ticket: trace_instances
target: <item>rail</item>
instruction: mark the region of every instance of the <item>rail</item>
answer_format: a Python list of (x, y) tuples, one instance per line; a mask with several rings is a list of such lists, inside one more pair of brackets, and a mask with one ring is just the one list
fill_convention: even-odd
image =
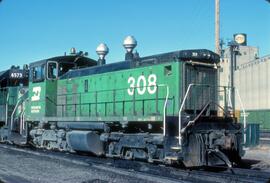
[[(25, 108), (23, 108), (23, 110), (20, 116), (20, 133), (22, 136), (24, 129), (25, 131)], [(27, 98), (26, 100), (28, 100)]]
[(166, 98), (164, 103), (163, 112), (163, 136), (166, 136), (166, 111), (168, 110), (166, 110), (168, 102), (169, 94), (169, 86), (167, 85), (158, 85), (161, 86), (166, 86)]
[[(133, 102), (133, 114), (137, 113), (136, 112), (135, 107), (135, 102), (142, 102), (142, 109), (143, 109), (142, 113), (145, 114), (144, 109), (145, 101), (149, 101), (156, 100), (156, 113), (158, 113), (158, 101), (163, 100), (165, 100), (163, 107), (163, 134), (165, 137), (166, 133), (166, 123), (167, 105), (169, 100), (174, 98), (169, 98), (169, 86), (165, 84), (159, 84), (161, 85), (156, 85), (157, 89), (156, 98), (154, 99), (136, 99), (135, 96), (135, 91), (133, 96), (133, 100), (128, 100), (116, 101), (115, 99), (111, 102), (97, 102), (97, 98), (93, 103), (82, 103), (76, 104), (78, 103), (72, 104), (59, 104), (47, 96), (46, 95), (46, 100), (47, 100), (51, 103), (57, 107), (62, 107), (62, 117), (67, 115), (64, 115), (64, 107), (70, 106), (74, 106), (75, 110), (74, 111), (74, 115), (77, 116), (77, 106), (80, 106), (80, 114), (81, 112), (81, 106), (87, 105), (89, 106), (89, 110), (88, 114), (90, 117), (91, 113), (91, 105), (96, 105), (96, 116), (97, 114), (97, 105), (100, 104), (105, 104), (106, 107), (109, 104), (113, 104), (113, 110), (115, 114), (115, 104), (118, 103), (122, 103), (123, 107), (123, 112), (122, 110), (123, 115), (125, 115), (124, 106), (125, 102)], [(159, 98), (158, 93), (160, 87), (166, 87), (166, 94), (165, 98)], [(115, 97), (115, 94), (116, 90), (104, 90), (100, 91), (88, 92), (84, 94), (95, 93), (95, 97), (98, 98), (97, 97), (98, 92), (113, 92), (113, 93)], [(63, 96), (67, 97), (69, 95), (73, 96), (75, 95), (79, 95), (79, 100), (81, 103), (82, 93), (75, 93), (71, 94), (62, 94), (57, 96)], [(118, 89), (119, 91), (128, 89), (126, 88), (124, 89)], [(105, 106), (105, 116), (107, 110)], [(139, 87), (133, 87), (133, 89), (134, 89)], [(154, 87), (152, 86), (147, 86), (150, 87)]]
[(183, 134), (187, 128), (196, 122), (206, 110), (210, 105), (210, 104), (214, 104), (215, 105), (219, 108), (223, 110), (224, 114), (226, 114), (225, 109), (222, 107), (217, 103), (213, 101), (209, 101), (203, 108), (199, 114), (194, 118), (194, 120), (189, 121), (187, 125), (183, 128), (181, 130), (181, 134)]
[[(166, 121), (166, 107), (169, 101), (174, 99), (174, 97), (169, 98), (169, 86), (162, 84), (159, 85), (156, 85), (157, 89), (155, 95), (148, 98), (139, 98), (135, 96), (135, 91), (133, 96), (128, 95), (128, 98), (120, 100), (116, 97), (118, 92), (124, 92), (129, 88), (110, 90), (104, 90), (87, 92), (83, 93), (79, 93), (63, 94), (57, 95), (58, 101), (53, 100), (48, 95), (44, 98), (54, 106), (58, 108), (56, 116), (61, 116), (61, 117), (73, 115), (75, 116), (99, 116), (98, 107), (102, 105), (104, 108), (104, 116), (109, 116), (108, 111), (113, 113), (113, 115), (116, 115), (116, 111), (117, 107), (122, 104), (122, 110), (121, 115), (137, 115), (138, 111), (136, 111), (136, 104), (139, 102), (141, 106), (141, 110), (142, 116), (145, 116), (145, 108), (146, 102), (151, 101), (155, 101), (155, 108), (152, 114), (156, 114), (160, 115), (161, 105), (160, 101), (164, 101), (163, 108), (162, 107), (163, 113), (163, 118), (164, 124)], [(101, 96), (108, 96), (108, 94), (112, 95), (111, 101), (99, 101)], [(132, 106), (132, 110), (130, 110), (127, 114), (125, 108), (126, 103), (128, 103)], [(159, 97), (162, 90), (165, 96)], [(72, 112), (68, 107), (69, 106), (73, 106)], [(159, 89), (161, 88), (166, 88), (166, 91)], [(141, 87), (132, 87), (131, 89), (139, 88)], [(83, 100), (89, 100), (89, 102), (83, 102)], [(86, 106), (87, 108), (82, 109), (83, 106)], [(68, 102), (74, 100), (72, 101), (76, 101), (71, 103)], [(152, 87), (154, 86), (144, 86), (146, 87)], [(68, 97), (74, 97), (69, 99)]]
[(181, 105), (178, 113), (178, 133), (179, 137), (178, 138), (180, 147), (182, 144), (182, 137), (181, 133), (182, 127), (182, 121), (181, 117), (182, 118), (181, 114), (183, 110), (186, 100), (189, 94), (192, 87), (195, 86), (209, 86), (211, 85), (197, 84), (191, 83), (193, 84), (189, 84), (189, 85), (186, 92)]
[(246, 118), (246, 114), (244, 106), (242, 102), (241, 95), (240, 97), (239, 91), (236, 87), (235, 89), (237, 94), (240, 104), (241, 107), (243, 112), (243, 117), (244, 131), (244, 144), (246, 144), (247, 137), (246, 134), (246, 129), (247, 125)]
[(7, 93), (6, 104), (6, 118), (5, 125), (8, 125), (8, 105), (9, 93)]

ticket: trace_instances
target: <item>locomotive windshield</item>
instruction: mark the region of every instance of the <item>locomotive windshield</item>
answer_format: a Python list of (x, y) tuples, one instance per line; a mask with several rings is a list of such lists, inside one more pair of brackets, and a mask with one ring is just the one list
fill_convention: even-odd
[(30, 72), (31, 76), (30, 77), (33, 82), (39, 82), (44, 81), (45, 75), (45, 65), (40, 65), (36, 66), (31, 69), (31, 74)]

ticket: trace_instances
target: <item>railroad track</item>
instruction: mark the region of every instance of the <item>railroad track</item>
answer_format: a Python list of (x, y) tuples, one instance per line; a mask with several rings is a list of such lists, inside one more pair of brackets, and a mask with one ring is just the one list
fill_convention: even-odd
[(146, 181), (147, 182), (169, 182), (167, 183), (176, 182), (208, 182), (212, 183), (217, 182), (243, 182), (247, 183), (262, 182), (270, 182), (270, 176), (269, 172), (265, 172), (257, 170), (244, 169), (240, 168), (233, 168), (229, 170), (220, 169), (217, 171), (218, 168), (208, 169), (208, 171), (202, 170), (193, 170), (181, 169), (177, 167), (168, 167), (163, 165), (159, 165), (151, 164), (143, 162), (135, 161), (131, 161), (116, 159), (109, 159), (90, 156), (49, 151), (45, 150), (26, 148), (20, 148), (8, 145), (0, 144), (0, 148), (8, 149), (13, 151), (17, 151), (34, 155), (39, 156), (46, 157), (53, 160), (64, 161), (70, 162), (76, 164), (87, 166), (100, 170), (113, 173), (122, 175), (127, 176), (137, 177)]

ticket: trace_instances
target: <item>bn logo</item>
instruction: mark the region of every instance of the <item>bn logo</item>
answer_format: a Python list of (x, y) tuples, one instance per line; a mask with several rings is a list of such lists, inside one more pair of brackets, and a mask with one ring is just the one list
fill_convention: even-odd
[(39, 101), (40, 100), (41, 88), (40, 86), (36, 87), (33, 87), (33, 91), (32, 89), (33, 93), (33, 96), (31, 97), (31, 101)]

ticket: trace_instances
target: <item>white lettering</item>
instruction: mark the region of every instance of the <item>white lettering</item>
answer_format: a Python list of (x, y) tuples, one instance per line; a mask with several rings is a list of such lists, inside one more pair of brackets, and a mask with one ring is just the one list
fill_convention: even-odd
[(145, 94), (147, 88), (148, 93), (151, 94), (155, 94), (157, 90), (157, 86), (156, 81), (157, 83), (157, 78), (155, 74), (150, 74), (148, 77), (147, 82), (144, 75), (140, 75), (137, 80), (137, 83), (136, 80), (134, 77), (129, 77), (128, 80), (129, 87), (128, 90), (127, 89), (129, 95), (134, 95), (135, 87), (135, 82), (136, 84), (136, 89), (138, 94), (141, 95)]
[[(139, 95), (143, 95), (145, 93), (146, 89), (146, 80), (144, 76), (143, 75), (139, 76), (139, 77), (137, 81), (137, 91)], [(142, 81), (142, 85), (141, 87), (141, 83)]]

